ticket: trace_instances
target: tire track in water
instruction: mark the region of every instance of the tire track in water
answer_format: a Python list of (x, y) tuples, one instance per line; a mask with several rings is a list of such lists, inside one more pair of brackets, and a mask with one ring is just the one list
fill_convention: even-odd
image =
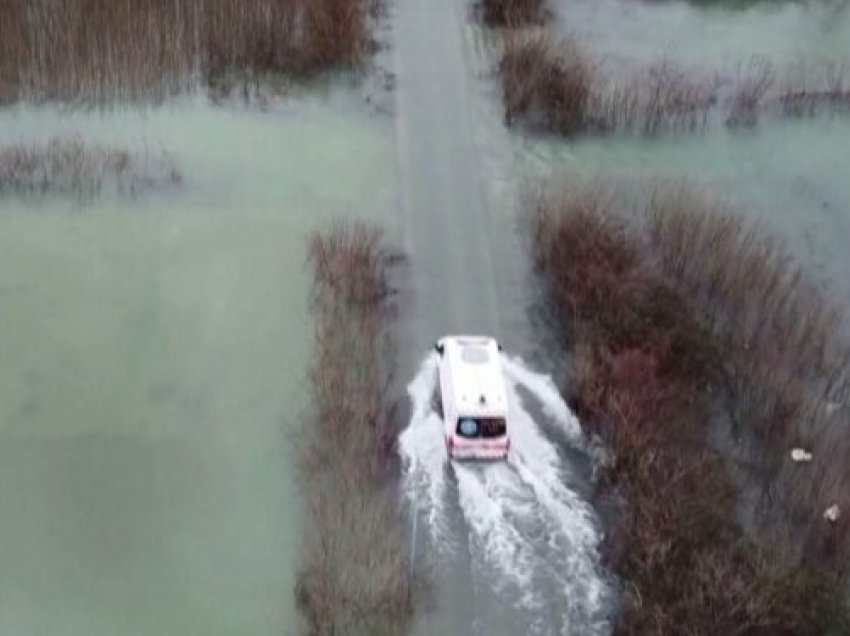
[(506, 463), (448, 463), (443, 443), (442, 420), (432, 407), (432, 397), (437, 387), (437, 357), (434, 353), (426, 359), (408, 389), (412, 405), (411, 423), (400, 437), (400, 449), (405, 465), (404, 482), (406, 494), (422, 514), (430, 541), (432, 568), (441, 568), (452, 561), (460, 542), (450, 521), (448, 507), (455, 498), (467, 532), (475, 597), (496, 596), (497, 602), (488, 606), (494, 611), (476, 617), (471, 630), (478, 634), (506, 634), (520, 628), (528, 634), (583, 634), (606, 633), (610, 629), (606, 618), (610, 593), (600, 568), (597, 550), (600, 537), (591, 507), (569, 487), (568, 465), (525, 408), (517, 388), (521, 387), (535, 399), (551, 422), (578, 447), (584, 443), (579, 423), (561, 398), (550, 379), (529, 370), (520, 360), (502, 357), (508, 386), (511, 455)]

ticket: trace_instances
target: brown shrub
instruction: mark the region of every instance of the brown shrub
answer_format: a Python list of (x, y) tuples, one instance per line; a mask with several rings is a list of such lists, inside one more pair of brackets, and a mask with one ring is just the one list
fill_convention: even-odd
[(603, 130), (626, 130), (651, 135), (673, 130), (698, 130), (707, 127), (709, 113), (717, 98), (715, 83), (692, 77), (666, 60), (662, 60), (626, 80), (597, 77), (589, 110), (589, 118), (596, 128)]
[(540, 24), (544, 21), (546, 4), (545, 0), (478, 0), (477, 10), (483, 22), (489, 26), (500, 27), (508, 26), (513, 27), (534, 24)]
[(743, 71), (739, 71), (738, 76), (730, 102), (730, 111), (726, 121), (728, 126), (753, 126), (757, 123), (759, 112), (763, 106), (766, 96), (774, 84), (776, 79), (774, 68), (769, 59), (761, 57), (754, 57)]
[(591, 71), (578, 48), (569, 40), (558, 44), (542, 31), (531, 33), (510, 33), (505, 38), (503, 56), (499, 65), (506, 116), (509, 122), (519, 117), (536, 125), (567, 135), (575, 134), (585, 128), (588, 101), (592, 78)]
[(751, 126), (757, 123), (759, 115), (765, 111), (777, 111), (783, 115), (798, 117), (817, 114), (825, 109), (844, 110), (850, 107), (850, 76), (846, 62), (831, 60), (813, 61), (801, 58), (784, 71), (780, 80), (772, 62), (768, 58), (756, 57), (738, 74), (729, 103), (730, 110), (726, 123), (731, 126)]
[(520, 119), (533, 126), (565, 135), (574, 135), (583, 131), (609, 132), (616, 131), (631, 131), (652, 135), (668, 130), (693, 130), (707, 126), (709, 110), (716, 100), (715, 84), (693, 79), (664, 60), (627, 79), (610, 79), (604, 74), (600, 63), (594, 61), (570, 38), (557, 43), (544, 31), (508, 33), (505, 38), (503, 55), (499, 66), (507, 123)]
[[(768, 459), (785, 458), (765, 481), (773, 500), (756, 511), (756, 528), (744, 529), (737, 512), (742, 488), (732, 464), (742, 457), (722, 455), (710, 440), (718, 395), (709, 388), (740, 362), (752, 360), (795, 369), (806, 360), (819, 361), (818, 338), (787, 332), (785, 346), (794, 347), (799, 360), (763, 359), (762, 349), (733, 351), (736, 342), (756, 336), (755, 331), (735, 332), (753, 323), (787, 325), (793, 318), (758, 316), (760, 300), (737, 299), (721, 317), (712, 309), (730, 288), (741, 292), (739, 276), (773, 276), (775, 289), (800, 278), (774, 271), (786, 256), (760, 233), (741, 234), (741, 225), (727, 216), (717, 226), (702, 219), (694, 190), (656, 190), (650, 198), (645, 238), (640, 223), (617, 216), (617, 199), (610, 190), (596, 185), (554, 191), (534, 201), (534, 255), (570, 331), (575, 355), (570, 390), (571, 402), (588, 425), (610, 445), (615, 459), (603, 469), (601, 497), (613, 492), (626, 504), (608, 538), (624, 548), (610, 552), (624, 587), (623, 609), (616, 631), (623, 634), (838, 633), (848, 628), (846, 522), (831, 524), (821, 518), (824, 500), (847, 501), (846, 443), (829, 455), (825, 443), (810, 445), (819, 459), (809, 476), (787, 460), (793, 435), (768, 427), (803, 412), (809, 385), (788, 375), (776, 386), (777, 372), (762, 377), (740, 372), (746, 391), (731, 393), (735, 403), (747, 409), (746, 427), (759, 426), (750, 410), (770, 409), (759, 442), (770, 451), (751, 457), (764, 477)], [(772, 312), (790, 311), (801, 282), (764, 295)], [(771, 268), (748, 256), (754, 245), (770, 246)], [(658, 216), (672, 205), (669, 195), (676, 192), (676, 216)], [(820, 437), (835, 444), (835, 430)], [(791, 532), (792, 543), (779, 530)]]
[(386, 249), (380, 230), (369, 225), (354, 222), (311, 237), (308, 256), (314, 272), (313, 312), (315, 319), (314, 357), (310, 376), (314, 402), (314, 415), (298, 441), (299, 468), (307, 513), (303, 562), (295, 592), (297, 604), (306, 618), (310, 634), (321, 635), (357, 633), (383, 635), (401, 634), (410, 615), (411, 601), (403, 528), (396, 492), (388, 478), (392, 471), (396, 428), (388, 402), (392, 348), (387, 329), (389, 290), (385, 271), (393, 255)]
[(355, 63), (368, 48), (367, 0), (147, 0), (4, 0), (0, 25), (0, 103), (21, 99), (42, 100), (79, 100), (94, 102), (118, 98), (152, 100), (192, 88), (199, 79), (218, 85), (237, 75), (246, 83), (266, 74), (309, 74), (329, 66)]
[[(824, 523), (822, 512), (850, 490), (850, 474), (841, 467), (842, 458), (850, 457), (850, 441), (846, 434), (848, 416), (839, 405), (846, 403), (850, 354), (842, 336), (846, 327), (841, 313), (806, 275), (785, 246), (757, 224), (746, 224), (732, 209), (686, 183), (656, 189), (650, 202), (648, 227), (654, 249), (667, 275), (705, 320), (722, 349), (724, 381), (733, 397), (732, 414), (740, 436), (753, 438), (746, 460), (763, 493), (759, 527), (780, 544), (776, 547), (788, 561), (816, 563), (843, 578), (850, 563), (850, 536), (845, 525)], [(816, 467), (806, 468), (792, 464), (789, 450), (797, 445), (812, 450)]]

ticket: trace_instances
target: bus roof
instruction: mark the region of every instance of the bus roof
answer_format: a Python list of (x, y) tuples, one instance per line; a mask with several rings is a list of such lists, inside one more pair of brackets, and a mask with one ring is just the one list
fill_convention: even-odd
[(439, 341), (443, 346), (444, 363), (449, 365), (449, 375), (458, 415), (481, 416), (505, 416), (507, 409), (506, 394), (498, 344), (493, 338), (479, 336), (448, 336)]

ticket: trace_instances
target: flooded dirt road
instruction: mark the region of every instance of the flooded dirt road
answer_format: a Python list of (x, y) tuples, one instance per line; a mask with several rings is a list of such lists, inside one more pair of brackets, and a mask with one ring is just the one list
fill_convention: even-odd
[[(413, 634), (589, 634), (606, 632), (607, 588), (597, 561), (598, 527), (592, 510), (582, 498), (582, 475), (547, 436), (543, 425), (561, 429), (569, 423), (573, 453), (582, 456), (582, 437), (577, 423), (552, 389), (562, 420), (541, 408), (541, 395), (531, 395), (532, 407), (526, 407), (520, 398), (520, 381), (512, 377), (510, 395), (515, 430), (513, 459), (506, 465), (466, 466), (448, 464), (442, 446), (441, 421), (430, 408), (436, 380), (434, 358), (429, 358), (416, 370), (422, 356), (439, 336), (450, 333), (480, 333), (497, 336), (512, 352), (525, 353), (534, 348), (528, 325), (528, 273), (516, 228), (517, 180), (504, 172), (510, 169), (510, 151), (498, 111), (485, 82), (487, 46), (467, 25), (467, 5), (450, 0), (399, 0), (392, 6), (393, 46), (397, 84), (396, 133), (403, 202), (401, 232), (411, 263), (413, 307), (409, 308), (402, 368), (411, 382), (412, 421), (400, 440), (405, 467), (404, 489), (409, 501), (416, 566), (431, 586), (431, 601), (417, 614)], [(521, 362), (511, 368), (519, 374)]]

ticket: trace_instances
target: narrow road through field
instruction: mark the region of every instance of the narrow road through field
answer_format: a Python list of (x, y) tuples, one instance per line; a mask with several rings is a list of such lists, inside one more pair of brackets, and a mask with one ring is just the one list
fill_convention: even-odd
[[(489, 244), (487, 214), (480, 164), (474, 138), (469, 80), (463, 53), (461, 4), (454, 0), (397, 0), (394, 6), (393, 37), (397, 83), (397, 134), (403, 198), (403, 245), (412, 262), (414, 305), (410, 310), (410, 343), (403, 348), (402, 371), (408, 378), (420, 356), (441, 334), (462, 332), (498, 334), (498, 305)], [(436, 612), (422, 613), (414, 634), (464, 634), (470, 631), (477, 610), (473, 597), (468, 547), (462, 546), (452, 567), (429, 573)], [(433, 548), (421, 536), (416, 539), (422, 552)], [(461, 524), (459, 510), (452, 517)], [(465, 536), (460, 527), (456, 536)]]
[(493, 333), (499, 332), (499, 316), (484, 185), (480, 167), (482, 160), (475, 143), (473, 93), (463, 47), (462, 34), (465, 6), (456, 0), (396, 0), (394, 21), (394, 45), (397, 81), (397, 131), (404, 198), (405, 248), (415, 261), (415, 275), (417, 336), (424, 339), (417, 344), (424, 345), (438, 335), (459, 331)]
[(516, 448), (509, 463), (492, 466), (448, 466), (443, 453), (440, 421), (429, 407), (435, 384), (432, 362), (419, 363), (435, 340), (446, 333), (482, 333), (496, 336), (513, 352), (532, 350), (524, 280), (527, 264), (519, 245), (512, 208), (515, 192), (510, 153), (502, 122), (481, 90), (482, 42), (469, 37), (467, 0), (395, 0), (392, 6), (392, 42), (396, 80), (396, 134), (403, 201), (401, 227), (405, 252), (410, 256), (413, 297), (405, 312), (401, 367), (402, 380), (416, 377), (409, 388), (413, 407), (412, 421), (400, 443), (408, 468), (405, 485), (414, 513), (416, 565), (430, 585), (429, 599), (416, 615), (414, 635), (464, 636), (470, 634), (513, 636), (520, 634), (589, 634), (605, 632), (605, 587), (598, 576), (596, 545), (598, 538), (593, 512), (577, 493), (581, 479), (540, 425), (543, 421), (578, 440), (578, 426), (549, 380), (512, 363), (516, 376), (508, 380), (515, 410), (509, 419), (518, 426), (512, 436)]

